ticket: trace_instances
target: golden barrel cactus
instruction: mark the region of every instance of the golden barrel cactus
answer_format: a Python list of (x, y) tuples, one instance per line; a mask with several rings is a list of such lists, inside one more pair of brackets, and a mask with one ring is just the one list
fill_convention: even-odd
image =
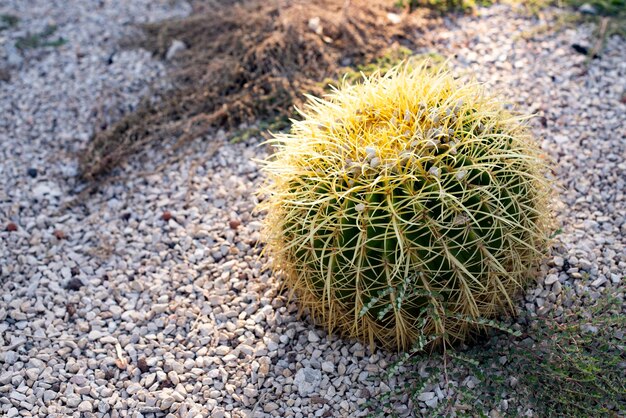
[(502, 102), (486, 94), (480, 84), (462, 84), (444, 70), (432, 71), (421, 67), (400, 66), (387, 73), (373, 75), (360, 84), (344, 85), (323, 99), (311, 97), (289, 134), (277, 134), (270, 141), (276, 152), (262, 166), (269, 179), (262, 207), (267, 210), (265, 239), (275, 270), (282, 270), (286, 286), (296, 294), (300, 305), (329, 329), (392, 349), (405, 349), (430, 342), (451, 343), (465, 339), (473, 328), (513, 307), (515, 297), (533, 277), (546, 248), (549, 224), (547, 166), (540, 150), (520, 119), (504, 109)]

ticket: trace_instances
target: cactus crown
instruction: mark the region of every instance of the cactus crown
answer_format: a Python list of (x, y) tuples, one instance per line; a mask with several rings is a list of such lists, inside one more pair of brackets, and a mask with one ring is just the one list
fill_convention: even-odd
[(530, 279), (546, 248), (548, 228), (546, 162), (519, 118), (504, 110), (501, 102), (486, 95), (478, 83), (462, 85), (444, 70), (431, 71), (424, 67), (400, 66), (383, 75), (375, 74), (358, 85), (344, 85), (324, 99), (310, 97), (301, 121), (294, 121), (291, 133), (275, 135), (270, 142), (277, 151), (263, 164), (269, 180), (265, 189), (266, 243), (276, 268), (283, 270), (285, 283), (298, 296), (299, 304), (329, 328), (389, 348), (406, 349), (432, 340), (449, 343), (464, 339), (474, 326), (514, 306), (513, 298)]

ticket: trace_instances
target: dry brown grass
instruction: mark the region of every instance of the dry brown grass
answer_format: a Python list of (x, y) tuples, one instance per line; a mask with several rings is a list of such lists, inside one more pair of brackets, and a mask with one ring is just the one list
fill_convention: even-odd
[[(425, 36), (436, 22), (434, 17), (427, 18), (424, 11), (404, 14), (400, 23), (391, 23), (387, 12), (397, 12), (388, 0), (273, 0), (249, 0), (244, 2), (215, 2), (196, 7), (196, 12), (186, 19), (144, 25), (145, 38), (133, 43), (163, 57), (174, 39), (182, 41), (189, 47), (177, 55), (171, 73), (175, 89), (159, 94), (156, 100), (146, 100), (133, 112), (123, 117), (115, 124), (95, 134), (80, 157), (80, 172), (87, 181), (99, 178), (134, 154), (150, 146), (158, 146), (166, 141), (175, 141), (179, 144), (207, 134), (216, 126), (231, 129), (260, 120), (286, 119), (292, 115), (293, 106), (302, 103), (303, 93), (322, 94), (320, 81), (339, 76), (345, 66), (366, 63), (399, 45), (412, 49), (425, 44)], [(319, 17), (318, 30), (310, 22)]]

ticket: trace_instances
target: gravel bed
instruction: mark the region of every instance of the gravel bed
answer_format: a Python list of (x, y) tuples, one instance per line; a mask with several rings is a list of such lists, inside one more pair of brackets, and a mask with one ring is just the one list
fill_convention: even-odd
[[(225, 141), (223, 132), (208, 140), (198, 140), (183, 150), (148, 151), (146, 158), (134, 159), (120, 173), (125, 179), (108, 183), (77, 206), (65, 207), (83, 186), (76, 178), (76, 153), (94, 131), (133, 108), (154, 84), (165, 86), (163, 66), (144, 51), (119, 49), (120, 38), (133, 33), (132, 24), (188, 14), (186, 4), (164, 0), (104, 0), (94, 7), (89, 1), (6, 0), (0, 10), (21, 17), (17, 26), (1, 32), (0, 66), (9, 70), (10, 81), (0, 82), (0, 410), (1, 416), (88, 416), (337, 417), (365, 415), (360, 405), (399, 381), (381, 382), (376, 378), (395, 359), (390, 353), (373, 352), (359, 343), (329, 335), (298, 315), (297, 306), (280, 293), (280, 281), (268, 270), (258, 242), (261, 217), (254, 213), (254, 193), (262, 179), (252, 158), (262, 158), (267, 151), (255, 139), (234, 145)], [(545, 22), (499, 6), (446, 23), (430, 50), (455, 57), (451, 63), (495, 87), (521, 108), (540, 115), (531, 123), (546, 152), (556, 160), (555, 173), (562, 188), (556, 208), (563, 228), (541, 280), (527, 295), (522, 307), (531, 316), (554, 312), (564, 314), (574, 306), (610, 293), (623, 299), (626, 270), (626, 41), (616, 37), (609, 39), (601, 57), (588, 64), (570, 45), (592, 43), (590, 26), (542, 33)], [(54, 35), (68, 40), (64, 45), (20, 51), (12, 47), (19, 37), (39, 32), (52, 23), (59, 27)], [(447, 396), (442, 377), (442, 387), (430, 387), (418, 398), (424, 415)], [(522, 404), (518, 413), (532, 413)], [(457, 384), (474, 385), (472, 379)]]

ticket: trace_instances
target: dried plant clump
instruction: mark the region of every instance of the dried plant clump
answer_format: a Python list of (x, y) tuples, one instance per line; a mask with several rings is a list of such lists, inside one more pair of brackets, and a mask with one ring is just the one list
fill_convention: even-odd
[(285, 283), (297, 296), (301, 306), (330, 330), (395, 349), (465, 340), (469, 332), (507, 310), (513, 310), (516, 295), (532, 280), (537, 266), (545, 252), (549, 227), (547, 165), (541, 152), (519, 118), (504, 110), (503, 103), (487, 95), (479, 84), (461, 84), (444, 70), (428, 71), (424, 65), (412, 70), (407, 66), (395, 68), (384, 75), (376, 74), (357, 85), (345, 85), (322, 100), (312, 96), (289, 134), (277, 134), (271, 141), (277, 152), (263, 164), (269, 179), (262, 207), (267, 210), (266, 240), (275, 268), (283, 271)]
[(214, 128), (236, 129), (260, 121), (285, 120), (292, 115), (293, 106), (304, 101), (300, 92), (322, 93), (321, 81), (327, 78), (336, 78), (345, 66), (370, 62), (398, 43), (413, 49), (422, 44), (424, 35), (432, 24), (421, 12), (404, 15), (399, 23), (393, 22), (386, 16), (393, 6), (385, 0), (280, 0), (276, 1), (248, 0), (244, 2), (222, 2), (206, 6), (187, 18), (144, 25), (145, 38), (131, 42), (131, 47), (141, 46), (164, 58), (173, 41), (183, 42), (188, 48), (176, 54), (172, 68), (173, 89), (159, 95), (156, 100), (146, 100), (137, 109), (114, 124), (95, 134), (80, 157), (80, 172), (85, 179), (92, 180), (108, 172), (132, 155), (150, 146), (174, 140), (180, 143), (205, 135)]

